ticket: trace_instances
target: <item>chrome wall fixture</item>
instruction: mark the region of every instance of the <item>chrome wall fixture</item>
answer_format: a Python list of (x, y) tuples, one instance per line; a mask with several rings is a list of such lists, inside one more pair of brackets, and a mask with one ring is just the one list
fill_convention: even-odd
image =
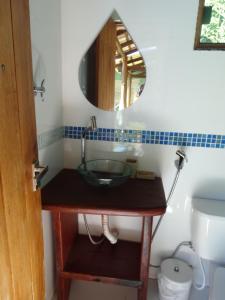
[(35, 96), (40, 95), (40, 96), (43, 102), (44, 100), (44, 95), (46, 91), (44, 84), (45, 83), (45, 79), (44, 78), (41, 82), (41, 85), (40, 86), (36, 86), (35, 83), (33, 88), (34, 94)]

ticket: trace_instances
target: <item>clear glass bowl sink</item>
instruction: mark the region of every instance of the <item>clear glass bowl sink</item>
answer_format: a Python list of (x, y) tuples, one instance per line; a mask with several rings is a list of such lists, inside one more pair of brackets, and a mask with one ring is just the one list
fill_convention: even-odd
[(132, 169), (127, 163), (120, 161), (113, 160), (107, 159), (99, 159), (95, 160), (91, 160), (84, 163), (80, 164), (77, 170), (79, 174), (83, 177), (86, 182), (93, 186), (103, 186), (112, 187), (120, 185), (125, 182), (126, 182), (132, 173)]

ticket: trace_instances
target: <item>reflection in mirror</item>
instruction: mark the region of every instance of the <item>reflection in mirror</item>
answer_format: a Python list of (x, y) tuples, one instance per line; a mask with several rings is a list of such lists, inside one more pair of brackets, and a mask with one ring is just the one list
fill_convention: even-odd
[(137, 47), (117, 13), (114, 11), (109, 19), (104, 26), (101, 31), (84, 56), (80, 64), (79, 75), (79, 80), (80, 86), (85, 96), (90, 103), (101, 109), (109, 111), (119, 111), (132, 105), (139, 97), (143, 90), (146, 78), (146, 70), (143, 58)]
[(197, 23), (196, 30), (195, 45), (195, 49), (225, 49), (225, 0), (199, 0), (199, 7)]

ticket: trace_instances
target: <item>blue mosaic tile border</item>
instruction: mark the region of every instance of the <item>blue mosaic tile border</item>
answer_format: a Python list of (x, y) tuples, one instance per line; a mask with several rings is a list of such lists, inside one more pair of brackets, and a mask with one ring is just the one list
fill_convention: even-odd
[[(225, 148), (225, 135), (206, 134), (196, 133), (169, 132), (159, 131), (139, 130), (121, 129), (98, 128), (96, 132), (89, 131), (87, 135), (87, 139), (92, 140), (104, 141), (136, 143), (151, 144), (173, 145), (180, 146), (200, 147), (209, 148)], [(80, 139), (83, 131), (85, 127), (69, 126), (64, 126), (64, 137), (74, 139)]]
[(42, 133), (37, 136), (38, 149), (40, 150), (56, 142), (61, 139), (63, 139), (64, 135), (64, 127), (60, 127)]

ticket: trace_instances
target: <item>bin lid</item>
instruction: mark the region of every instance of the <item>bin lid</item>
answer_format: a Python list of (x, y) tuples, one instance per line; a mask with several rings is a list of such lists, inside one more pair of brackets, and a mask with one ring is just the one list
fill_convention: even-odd
[(186, 263), (178, 259), (173, 258), (169, 258), (169, 259), (164, 260), (161, 265), (161, 271), (162, 275), (166, 277), (166, 278), (174, 283), (185, 284), (190, 284), (191, 281), (192, 283), (192, 268)]

